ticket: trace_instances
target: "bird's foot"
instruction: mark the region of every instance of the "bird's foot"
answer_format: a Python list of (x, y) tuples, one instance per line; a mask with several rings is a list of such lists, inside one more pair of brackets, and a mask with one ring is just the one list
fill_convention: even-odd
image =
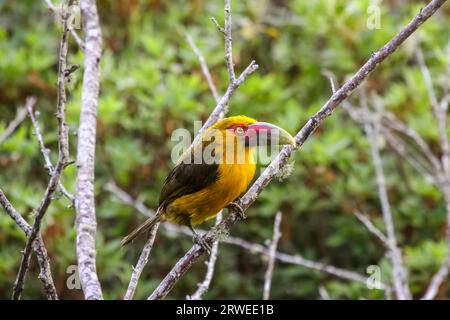
[(193, 235), (193, 241), (194, 243), (199, 245), (200, 246), (210, 255), (211, 255), (211, 246), (205, 241), (201, 235), (197, 234)]
[(231, 202), (227, 207), (228, 210), (233, 210), (234, 208), (238, 214), (241, 220), (245, 220), (246, 218), (245, 212), (244, 211), (242, 207), (236, 202)]

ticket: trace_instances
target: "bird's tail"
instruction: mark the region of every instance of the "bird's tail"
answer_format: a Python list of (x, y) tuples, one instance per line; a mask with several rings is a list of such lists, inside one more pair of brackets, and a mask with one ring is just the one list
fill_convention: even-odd
[(121, 244), (122, 247), (132, 242), (135, 238), (144, 233), (148, 231), (153, 226), (158, 222), (160, 222), (162, 218), (162, 209), (161, 211), (159, 207), (158, 209), (154, 216), (153, 216), (149, 218), (142, 224), (134, 230), (128, 235), (122, 239)]

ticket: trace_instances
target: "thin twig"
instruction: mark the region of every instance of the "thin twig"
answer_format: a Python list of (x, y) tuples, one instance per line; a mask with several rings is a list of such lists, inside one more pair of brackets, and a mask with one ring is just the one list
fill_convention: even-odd
[(269, 300), (272, 280), (272, 276), (274, 268), (275, 262), (275, 257), (277, 249), (279, 239), (281, 238), (281, 234), (280, 229), (282, 215), (281, 212), (277, 212), (274, 223), (273, 232), (273, 237), (269, 247), (269, 251), (267, 267), (266, 272), (264, 278), (263, 300)]
[(321, 299), (324, 300), (330, 300), (330, 296), (326, 288), (322, 285), (320, 286), (319, 287), (319, 294)]
[(235, 83), (235, 78), (234, 65), (232, 55), (232, 28), (231, 9), (230, 0), (225, 0), (224, 13), (225, 11), (225, 27), (224, 31), (225, 45), (225, 56), (230, 83)]
[(194, 53), (197, 57), (199, 61), (202, 71), (206, 79), (209, 86), (211, 92), (217, 104), (218, 101), (219, 103), (220, 97), (216, 87), (213, 80), (205, 59), (203, 55), (199, 49), (196, 45), (191, 36), (187, 33), (186, 32), (185, 36), (188, 43)]
[[(68, 25), (69, 31), (82, 51), (85, 51), (85, 45), (84, 43), (78, 34), (73, 28), (72, 26)], [(59, 14), (59, 12), (61, 9), (62, 8), (57, 8), (52, 2), (51, 0), (44, 0), (46, 3), (48, 8), (55, 14)]]
[(149, 256), (153, 246), (158, 228), (159, 228), (160, 222), (155, 223), (148, 232), (148, 234), (146, 242), (135, 267), (133, 267), (133, 271), (128, 288), (124, 297), (124, 300), (132, 300), (141, 274), (148, 261)]
[[(392, 278), (396, 295), (399, 300), (412, 299), (412, 296), (408, 284), (408, 274), (403, 262), (402, 255), (399, 248), (398, 249), (395, 233), (395, 228), (393, 220), (392, 213), (389, 201), (384, 172), (381, 159), (380, 152), (378, 145), (378, 138), (380, 130), (380, 123), (376, 116), (376, 118), (373, 122), (364, 122), (364, 129), (369, 141), (372, 159), (374, 165), (379, 198), (384, 222), (386, 228), (388, 249), (393, 269), (393, 273)], [(368, 109), (365, 99), (363, 98), (361, 104), (363, 109), (367, 111)], [(381, 114), (382, 109), (378, 110), (378, 115)], [(362, 97), (365, 97), (364, 93)]]
[(388, 240), (381, 230), (378, 229), (370, 220), (370, 219), (363, 214), (357, 211), (353, 212), (358, 219), (368, 230), (370, 232), (374, 235), (388, 248), (389, 248), (389, 242)]
[[(44, 290), (48, 299), (51, 300), (58, 300), (58, 297), (54, 283), (51, 272), (50, 261), (49, 257), (41, 236), (38, 235), (34, 244), (33, 248), (36, 253), (40, 270), (39, 278), (42, 282), (44, 286)], [(2, 190), (0, 188), (0, 202), (6, 212), (15, 222), (25, 234), (28, 238), (31, 234), (32, 228), (25, 220), (16, 210), (9, 201), (6, 197)]]
[[(389, 56), (412, 34), (446, 2), (446, 0), (433, 0), (414, 17), (400, 32), (378, 51), (372, 55), (370, 59), (361, 67), (353, 77), (349, 80), (338, 90), (332, 96), (318, 112), (313, 116), (309, 120), (303, 128), (299, 131), (295, 137), (297, 143), (297, 147), (285, 146), (278, 155), (264, 171), (247, 192), (238, 202), (239, 206), (245, 211), (256, 199), (260, 193), (267, 185), (277, 173), (287, 162), (293, 151), (298, 150), (317, 128), (339, 105), (344, 100), (360, 85), (375, 68)], [(149, 299), (163, 299), (171, 290), (175, 284), (196, 261), (204, 253), (204, 249), (198, 245), (194, 245), (175, 265), (150, 296)], [(210, 244), (215, 240), (218, 235), (218, 230), (227, 232), (238, 221), (240, 216), (234, 208), (218, 227), (208, 232), (203, 238), (205, 242)]]
[[(50, 150), (46, 148), (40, 129), (39, 124), (36, 117), (37, 117), (38, 113), (33, 111), (33, 107), (31, 104), (27, 106), (27, 110), (32, 123), (34, 128), (34, 135), (35, 135), (45, 162), (45, 167), (51, 177), (52, 173), (53, 175), (54, 168), (50, 158)], [(74, 205), (75, 197), (70, 193), (67, 190), (60, 181), (59, 186), (61, 192), (71, 203), (71, 207), (75, 206)]]
[(447, 280), (450, 269), (450, 145), (447, 130), (447, 112), (448, 104), (446, 100), (448, 94), (447, 89), (449, 85), (447, 84), (443, 91), (445, 92), (441, 102), (438, 101), (434, 87), (432, 82), (432, 78), (429, 69), (426, 64), (420, 45), (416, 51), (417, 62), (421, 71), (427, 90), (432, 110), (438, 127), (439, 141), (441, 152), (440, 164), (441, 164), (443, 175), (439, 181), (440, 182), (439, 186), (444, 198), (446, 206), (446, 231), (447, 255), (439, 269), (433, 277), (422, 299), (428, 300), (434, 298), (437, 294), (439, 288), (443, 281)]
[(102, 53), (102, 37), (97, 9), (95, 0), (81, 0), (81, 9), (84, 23), (85, 47), (84, 72), (82, 90), (82, 99), (78, 135), (77, 171), (76, 188), (76, 213), (77, 251), (78, 269), (83, 292), (87, 300), (103, 298), (100, 284), (96, 270), (96, 253), (95, 242), (97, 225), (96, 218), (94, 185), (95, 177), (94, 169), (95, 159), (97, 113), (100, 79), (100, 61)]
[[(0, 136), (0, 145), (12, 135), (19, 125), (23, 122), (26, 117), (26, 107), (24, 107), (17, 110), (15, 118), (10, 122), (5, 130)], [(29, 101), (29, 99), (26, 100)]]
[[(19, 299), (23, 290), (24, 281), (29, 265), (34, 242), (40, 231), (42, 220), (52, 200), (52, 197), (56, 190), (59, 184), (61, 175), (63, 170), (68, 163), (69, 155), (68, 128), (66, 123), (65, 116), (66, 100), (67, 100), (65, 88), (66, 82), (66, 78), (65, 74), (66, 68), (68, 48), (68, 21), (70, 14), (62, 12), (63, 28), (60, 44), (58, 75), (57, 106), (56, 116), (58, 125), (58, 160), (50, 178), (45, 194), (37, 211), (34, 224), (26, 245), (17, 277), (14, 285), (12, 299)], [(69, 0), (69, 7), (73, 0)]]
[[(204, 280), (198, 285), (198, 289), (192, 295), (187, 297), (188, 300), (200, 300), (209, 288), (213, 277), (218, 254), (219, 241), (217, 240), (213, 242), (210, 257), (206, 263), (207, 267), (207, 271)], [(216, 216), (216, 226), (221, 223), (222, 217), (222, 211)]]

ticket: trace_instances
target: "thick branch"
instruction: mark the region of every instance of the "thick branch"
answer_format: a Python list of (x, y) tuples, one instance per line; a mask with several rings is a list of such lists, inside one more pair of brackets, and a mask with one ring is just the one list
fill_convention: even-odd
[(96, 121), (99, 91), (100, 73), (100, 62), (102, 50), (102, 37), (95, 0), (81, 0), (81, 7), (86, 38), (85, 43), (84, 75), (83, 79), (82, 100), (78, 136), (77, 172), (76, 187), (76, 216), (78, 269), (83, 290), (86, 299), (102, 299), (102, 293), (96, 270), (95, 255), (96, 257), (95, 241), (97, 224), (96, 219), (94, 193), (94, 184), (95, 176), (94, 171), (96, 132)]
[[(304, 143), (324, 120), (337, 108), (339, 104), (349, 96), (377, 66), (389, 56), (413, 33), (447, 1), (445, 0), (433, 0), (414, 17), (400, 32), (378, 51), (372, 55), (370, 59), (363, 65), (353, 77), (349, 80), (337, 91), (332, 96), (325, 104), (306, 124), (298, 133), (295, 137), (297, 144), (295, 148), (288, 146), (284, 147), (278, 155), (255, 182), (238, 203), (245, 210), (255, 201), (259, 194), (286, 163), (294, 151), (301, 147)], [(204, 253), (204, 249), (198, 245), (194, 245), (176, 264), (151, 295), (148, 299), (162, 299), (168, 294), (175, 284), (196, 261)], [(207, 243), (211, 243), (217, 237), (217, 230), (228, 231), (240, 217), (233, 209), (220, 225), (209, 232), (203, 237)]]

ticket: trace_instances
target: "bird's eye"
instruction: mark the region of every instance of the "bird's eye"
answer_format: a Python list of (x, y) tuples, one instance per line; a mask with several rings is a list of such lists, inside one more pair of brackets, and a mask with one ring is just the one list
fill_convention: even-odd
[(244, 130), (242, 127), (237, 127), (235, 131), (238, 135), (243, 135), (245, 131)]

